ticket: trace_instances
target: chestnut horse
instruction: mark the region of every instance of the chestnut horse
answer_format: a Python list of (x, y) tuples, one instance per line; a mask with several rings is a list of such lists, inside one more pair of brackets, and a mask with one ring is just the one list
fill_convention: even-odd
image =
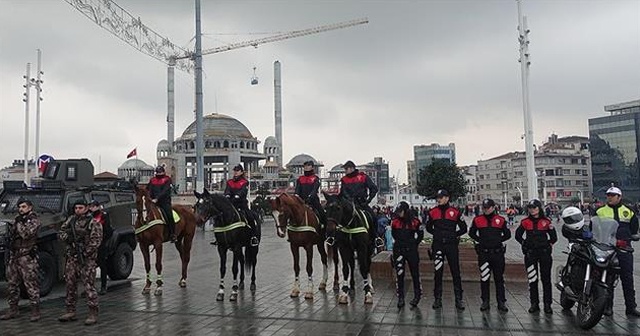
[(276, 225), (276, 232), (279, 237), (283, 238), (287, 235), (293, 257), (293, 263), (295, 279), (292, 291), (290, 297), (298, 297), (300, 293), (300, 284), (299, 280), (300, 266), (300, 246), (305, 249), (307, 258), (306, 269), (308, 277), (308, 286), (304, 295), (305, 299), (313, 299), (313, 246), (317, 246), (323, 266), (323, 276), (319, 286), (319, 290), (326, 290), (328, 275), (328, 254), (335, 264), (334, 281), (334, 286), (338, 287), (338, 256), (333, 247), (329, 247), (329, 254), (325, 249), (325, 229), (321, 226), (317, 217), (312, 209), (304, 203), (302, 199), (297, 196), (291, 196), (284, 193), (276, 198), (270, 200), (273, 215)]
[[(146, 274), (146, 282), (141, 294), (149, 294), (153, 280), (151, 274), (150, 253), (155, 249), (156, 259), (155, 267), (157, 274), (155, 295), (162, 295), (163, 278), (162, 275), (162, 262), (163, 242), (169, 241), (168, 231), (160, 209), (153, 203), (145, 186), (138, 185), (136, 188), (136, 199), (137, 217), (135, 226), (136, 236), (143, 256)], [(182, 266), (181, 280), (179, 282), (179, 287), (186, 288), (187, 270), (190, 259), (190, 253), (197, 223), (196, 217), (190, 206), (172, 205), (173, 210), (179, 215), (180, 220), (176, 222), (176, 232), (177, 240), (175, 245), (180, 255)], [(152, 245), (153, 250), (149, 250)]]

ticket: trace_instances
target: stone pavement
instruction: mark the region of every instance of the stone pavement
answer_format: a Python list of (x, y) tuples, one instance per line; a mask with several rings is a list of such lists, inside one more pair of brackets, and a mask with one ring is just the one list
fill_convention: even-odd
[[(229, 291), (224, 302), (215, 302), (215, 296), (219, 282), (219, 259), (215, 248), (209, 245), (210, 233), (199, 231), (196, 236), (189, 273), (188, 286), (185, 290), (178, 287), (179, 267), (176, 250), (169, 246), (165, 247), (164, 277), (166, 282), (163, 297), (141, 296), (144, 274), (139, 251), (135, 251), (136, 261), (134, 273), (130, 280), (111, 287), (107, 295), (101, 296), (99, 324), (89, 327), (82, 325), (87, 312), (86, 306), (79, 306), (79, 321), (64, 324), (57, 321), (57, 317), (64, 312), (63, 301), (64, 290), (59, 286), (43, 303), (43, 319), (36, 323), (28, 323), (28, 302), (22, 301), (21, 318), (9, 321), (0, 321), (0, 335), (291, 335), (545, 335), (596, 334), (603, 335), (640, 335), (640, 320), (627, 320), (621, 301), (617, 299), (614, 318), (604, 318), (592, 331), (584, 332), (573, 325), (573, 312), (562, 312), (557, 302), (559, 293), (554, 288), (554, 311), (553, 315), (527, 314), (528, 294), (525, 284), (507, 284), (509, 313), (500, 314), (494, 305), (488, 313), (479, 312), (479, 283), (464, 282), (467, 310), (458, 313), (453, 306), (451, 283), (445, 283), (444, 308), (440, 311), (431, 310), (432, 282), (423, 282), (425, 297), (416, 309), (397, 309), (394, 283), (375, 283), (374, 305), (364, 306), (361, 290), (362, 282), (358, 280), (355, 301), (349, 305), (338, 305), (334, 291), (322, 292), (316, 290), (314, 301), (306, 301), (302, 298), (293, 299), (288, 297), (293, 279), (290, 250), (285, 240), (276, 237), (272, 221), (266, 221), (263, 231), (264, 237), (258, 259), (257, 291), (253, 294), (248, 290), (241, 292), (238, 302), (228, 302)], [(314, 259), (316, 289), (322, 273), (317, 253)], [(0, 284), (1, 300), (5, 300), (6, 283)], [(228, 289), (232, 283), (230, 269), (225, 282)], [(304, 274), (301, 278), (303, 286), (306, 282)]]

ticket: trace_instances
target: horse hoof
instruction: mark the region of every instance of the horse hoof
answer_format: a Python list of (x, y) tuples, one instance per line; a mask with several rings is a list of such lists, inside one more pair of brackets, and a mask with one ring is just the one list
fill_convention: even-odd
[(147, 295), (150, 294), (150, 288), (146, 287), (144, 289), (143, 287), (142, 293), (143, 295)]
[(237, 299), (238, 294), (236, 293), (231, 293), (230, 297), (230, 301), (234, 302), (238, 300)]
[(256, 292), (256, 285), (255, 283), (251, 283), (250, 287), (250, 291), (254, 292), (255, 290)]
[(182, 279), (181, 279), (179, 283), (179, 287), (184, 288), (186, 288), (187, 285), (186, 280)]
[(216, 297), (216, 301), (223, 301), (224, 299), (224, 293), (218, 293)]
[(291, 298), (295, 298), (299, 297), (300, 291), (301, 290), (297, 290), (296, 289), (292, 290), (292, 291), (290, 295)]
[(356, 296), (355, 295), (355, 290), (354, 288), (350, 288), (348, 292), (348, 295), (352, 297)]
[(364, 303), (367, 304), (373, 304), (373, 299), (371, 293), (367, 293), (365, 296), (365, 300)]
[(154, 295), (157, 296), (162, 296), (163, 292), (162, 288), (158, 288), (154, 291)]
[(318, 289), (321, 291), (325, 291), (327, 286), (326, 287), (326, 283), (322, 282), (319, 285)]
[(238, 286), (239, 291), (240, 290), (244, 290), (245, 284), (244, 286), (244, 282), (240, 282)]
[(370, 290), (368, 291), (372, 294), (376, 294), (375, 293), (374, 287), (370, 285)]
[(348, 295), (347, 295), (343, 293), (344, 294), (340, 294), (338, 301), (339, 304), (348, 304)]
[(333, 289), (334, 291), (338, 291), (340, 288), (339, 284), (338, 283), (334, 283), (333, 285)]
[(314, 296), (315, 295), (311, 292), (306, 292), (304, 296), (305, 300), (313, 300)]

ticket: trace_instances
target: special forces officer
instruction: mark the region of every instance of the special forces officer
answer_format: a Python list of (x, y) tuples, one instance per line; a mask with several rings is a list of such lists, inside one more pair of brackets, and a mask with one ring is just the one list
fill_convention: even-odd
[(24, 199), (20, 199), (17, 205), (19, 214), (15, 219), (14, 224), (9, 226), (8, 233), (11, 245), (6, 253), (10, 253), (9, 261), (7, 267), (6, 273), (8, 284), (8, 298), (9, 308), (8, 312), (0, 317), (0, 319), (5, 320), (12, 319), (18, 316), (18, 305), (20, 293), (20, 283), (24, 283), (31, 305), (31, 314), (30, 321), (35, 322), (40, 319), (39, 300), (40, 289), (37, 274), (38, 270), (37, 249), (37, 233), (40, 226), (38, 216), (33, 210), (33, 205), (31, 201)]
[(83, 199), (74, 203), (74, 216), (70, 217), (60, 228), (59, 239), (67, 243), (65, 271), (66, 293), (66, 313), (59, 317), (59, 322), (64, 322), (76, 320), (77, 286), (78, 276), (82, 281), (85, 288), (89, 313), (84, 325), (91, 325), (97, 323), (98, 311), (98, 295), (94, 286), (96, 275), (96, 261), (99, 247), (102, 241), (103, 231), (103, 226), (89, 214), (87, 204)]
[(459, 237), (467, 232), (467, 225), (462, 217), (462, 213), (456, 208), (449, 204), (450, 195), (447, 190), (438, 190), (436, 197), (438, 205), (429, 211), (426, 226), (426, 230), (433, 235), (433, 243), (431, 248), (435, 271), (434, 278), (434, 295), (435, 299), (432, 308), (437, 309), (442, 308), (442, 290), (443, 268), (445, 257), (449, 265), (453, 281), (455, 298), (455, 304), (457, 309), (461, 310), (465, 309), (461, 279), (459, 261)]
[(516, 229), (515, 238), (522, 246), (523, 254), (528, 277), (531, 306), (528, 311), (530, 313), (536, 313), (540, 311), (539, 306), (539, 302), (538, 279), (542, 280), (544, 312), (549, 315), (553, 313), (551, 306), (552, 301), (551, 282), (552, 252), (552, 245), (557, 242), (557, 234), (552, 224), (550, 219), (545, 216), (540, 200), (534, 199), (527, 204), (528, 216), (522, 220), (520, 226)]
[(484, 311), (490, 309), (490, 282), (491, 272), (493, 272), (497, 298), (498, 310), (502, 312), (509, 312), (505, 304), (506, 300), (503, 274), (505, 269), (505, 247), (503, 243), (511, 238), (511, 231), (507, 226), (503, 217), (495, 213), (495, 202), (491, 199), (486, 199), (482, 201), (483, 214), (475, 217), (472, 222), (469, 232), (469, 236), (477, 242), (476, 249), (481, 276), (481, 294), (482, 304), (479, 310)]
[[(622, 191), (616, 187), (611, 187), (606, 192), (607, 200), (607, 204), (599, 208), (596, 212), (598, 217), (611, 218), (615, 219), (619, 224), (616, 236), (618, 247), (631, 247), (631, 241), (635, 238), (638, 233), (638, 219), (636, 215), (633, 211), (621, 203), (622, 195)], [(634, 286), (633, 269), (634, 264), (632, 253), (617, 253), (620, 267), (620, 278), (622, 285), (627, 316), (640, 317), (640, 313), (637, 309)], [(612, 316), (611, 306), (613, 301), (613, 296), (605, 311), (605, 315)]]

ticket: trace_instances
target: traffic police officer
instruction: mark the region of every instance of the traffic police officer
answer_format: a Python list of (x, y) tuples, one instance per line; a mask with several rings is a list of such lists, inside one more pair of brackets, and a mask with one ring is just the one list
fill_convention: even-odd
[[(635, 213), (621, 202), (622, 198), (622, 191), (616, 187), (611, 187), (606, 191), (607, 203), (596, 211), (596, 215), (599, 217), (615, 219), (619, 224), (616, 236), (618, 247), (631, 247), (631, 241), (635, 238), (638, 233), (638, 219)], [(640, 313), (637, 309), (635, 297), (633, 270), (633, 253), (617, 253), (620, 267), (620, 278), (623, 290), (627, 316), (640, 317)], [(605, 315), (612, 316), (612, 310), (613, 296), (605, 311)]]
[(409, 269), (412, 277), (414, 293), (414, 298), (410, 301), (410, 305), (414, 307), (418, 305), (421, 297), (422, 291), (420, 282), (418, 246), (424, 237), (424, 232), (420, 226), (420, 221), (415, 217), (414, 212), (409, 209), (408, 203), (404, 202), (400, 202), (395, 212), (395, 217), (392, 221), (391, 226), (391, 232), (394, 240), (392, 260), (396, 273), (398, 301), (397, 308), (402, 308), (405, 303), (404, 279), (405, 271), (405, 263), (409, 264)]
[(481, 294), (482, 304), (479, 310), (484, 311), (490, 309), (490, 282), (491, 272), (493, 272), (497, 298), (498, 310), (502, 312), (509, 312), (505, 304), (506, 300), (504, 283), (505, 255), (506, 248), (503, 243), (511, 238), (511, 232), (507, 226), (503, 217), (495, 213), (495, 202), (491, 199), (486, 199), (482, 201), (483, 214), (475, 217), (472, 222), (469, 232), (469, 236), (478, 243), (475, 246), (478, 257), (478, 265), (480, 269), (481, 277)]
[(442, 307), (442, 285), (444, 260), (446, 259), (449, 265), (453, 281), (455, 298), (455, 304), (457, 309), (464, 310), (463, 292), (460, 272), (458, 243), (459, 245), (459, 237), (467, 232), (467, 225), (458, 209), (449, 204), (450, 195), (447, 190), (442, 189), (437, 192), (436, 197), (438, 205), (430, 210), (428, 214), (428, 220), (426, 224), (426, 230), (433, 235), (433, 242), (431, 250), (431, 255), (434, 260), (435, 273), (434, 276), (434, 302), (432, 306), (433, 309), (438, 309)]
[(303, 163), (304, 174), (299, 177), (296, 182), (295, 194), (299, 196), (305, 203), (309, 204), (316, 214), (323, 225), (326, 224), (326, 215), (320, 203), (318, 194), (320, 186), (320, 179), (316, 174), (314, 170), (314, 161), (307, 161)]
[(102, 241), (103, 227), (89, 214), (86, 201), (79, 200), (74, 203), (74, 214), (61, 227), (59, 233), (59, 239), (67, 243), (65, 271), (66, 293), (66, 313), (60, 316), (58, 320), (64, 322), (76, 320), (77, 286), (78, 277), (83, 281), (89, 313), (84, 325), (91, 325), (97, 323), (98, 313), (98, 296), (94, 285), (96, 276), (96, 261), (99, 247)]
[[(551, 303), (552, 303), (551, 280), (552, 254), (552, 246), (557, 240), (557, 234), (552, 224), (550, 219), (545, 216), (542, 204), (539, 200), (533, 199), (527, 204), (528, 216), (520, 221), (520, 226), (516, 229), (515, 238), (521, 245), (528, 277), (531, 307), (528, 309), (529, 313), (535, 313), (540, 311), (539, 304), (538, 279), (542, 280), (544, 312), (547, 314), (552, 314)], [(522, 236), (526, 233), (526, 237)]]
[(38, 216), (33, 210), (33, 205), (30, 200), (20, 199), (17, 205), (19, 214), (15, 219), (14, 223), (8, 227), (8, 233), (11, 244), (5, 252), (10, 254), (9, 261), (7, 265), (6, 274), (8, 285), (8, 298), (9, 308), (8, 312), (0, 317), (1, 320), (5, 320), (12, 319), (18, 316), (18, 304), (20, 296), (20, 282), (23, 283), (31, 304), (31, 313), (30, 322), (37, 322), (40, 318), (39, 302), (40, 290), (38, 281), (37, 238), (37, 233), (40, 226)]
[(259, 243), (256, 219), (249, 207), (247, 198), (249, 181), (245, 178), (243, 166), (239, 164), (233, 168), (233, 178), (227, 181), (227, 182), (224, 194), (236, 208), (243, 212), (247, 220), (249, 226), (252, 232), (252, 235), (250, 241), (251, 246), (258, 246)]

